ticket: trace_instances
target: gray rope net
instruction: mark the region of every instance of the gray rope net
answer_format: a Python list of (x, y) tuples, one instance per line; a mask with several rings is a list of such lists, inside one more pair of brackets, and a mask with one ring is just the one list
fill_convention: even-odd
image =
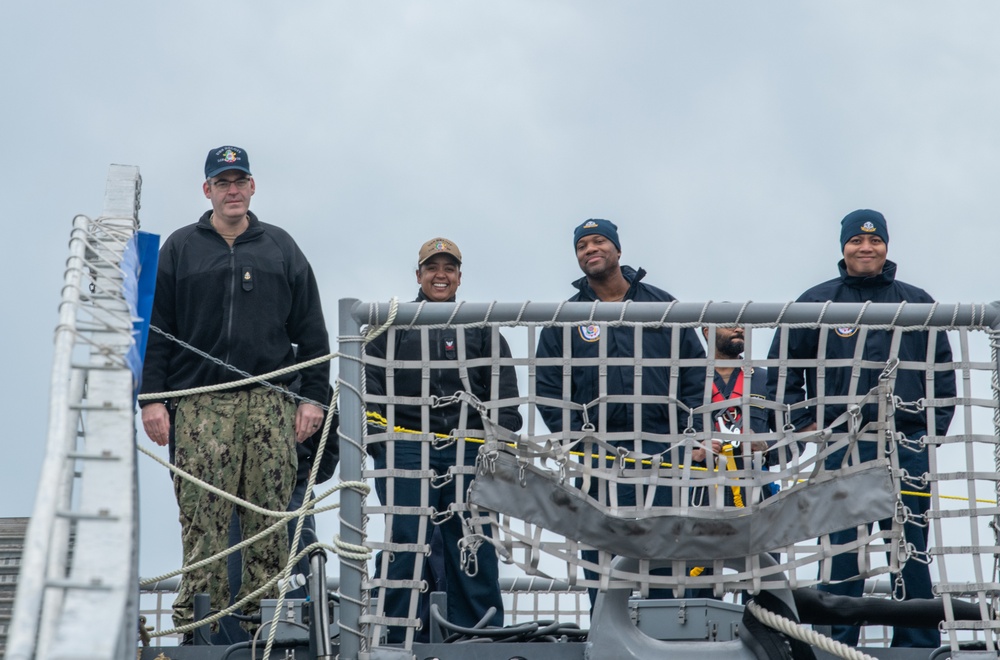
[[(890, 323), (846, 325), (822, 322), (825, 310), (810, 324), (745, 323), (745, 357), (722, 360), (682, 354), (686, 333), (697, 332), (705, 321), (685, 323), (659, 322), (626, 322), (624, 304), (618, 320), (584, 323), (528, 320), (382, 326), (371, 317), (369, 330), (385, 330), (377, 350), (365, 345), (368, 462), (363, 477), (377, 480), (378, 500), (369, 496), (363, 515), (385, 517), (385, 537), (364, 543), (377, 553), (374, 572), (362, 585), (376, 598), (363, 618), (375, 643), (392, 627), (403, 627), (410, 645), (420, 631), (420, 597), (433, 581), (427, 573), (435, 529), (457, 518), (464, 532), (457, 549), (466, 575), (477, 576), (477, 551), (491, 545), (507, 573), (554, 580), (573, 589), (627, 586), (640, 595), (702, 593), (718, 597), (780, 586), (793, 588), (838, 582), (835, 561), (848, 561), (855, 580), (886, 576), (894, 599), (908, 596), (899, 572), (910, 562), (929, 564), (935, 591), (950, 613), (952, 597), (981, 603), (982, 620), (944, 622), (948, 643), (976, 639), (995, 649), (993, 610), (998, 589), (998, 472), (997, 337), (977, 322), (949, 327)], [(743, 389), (738, 398), (713, 402), (712, 374), (718, 366), (743, 370)], [(718, 421), (766, 417), (768, 430), (751, 434)], [(835, 358), (824, 357), (838, 337), (854, 337), (854, 353)], [(795, 352), (796, 331), (815, 335), (816, 350), (806, 358)], [(406, 591), (404, 614), (389, 615), (385, 605), (390, 590)], [(863, 350), (877, 332), (888, 348), (888, 354), (872, 360)], [(786, 403), (797, 372), (813, 382), (794, 403)], [(406, 517), (415, 530), (413, 538), (394, 539), (391, 532), (398, 517)], [(905, 540), (907, 525), (928, 531), (926, 551)], [(409, 553), (413, 569), (390, 578), (390, 565)], [(805, 410), (817, 421), (815, 430), (796, 430), (795, 419)], [(586, 357), (572, 354), (575, 338), (597, 345)], [(906, 400), (904, 381), (924, 385), (922, 397)], [(708, 347), (714, 346), (717, 330), (735, 323), (706, 323)], [(773, 400), (755, 394), (771, 369)], [(516, 374), (516, 395), (501, 394), (508, 373)], [(950, 340), (953, 358), (941, 362), (940, 342)], [(912, 352), (911, 332), (924, 337), (922, 354)], [(513, 408), (523, 421), (514, 429), (503, 421)], [(620, 555), (639, 560), (616, 569), (611, 560)], [(953, 373), (957, 387), (948, 393), (940, 384)], [(913, 456), (926, 456), (926, 468), (915, 472)], [(632, 351), (619, 358), (624, 341)], [(580, 401), (583, 389), (596, 395)]]

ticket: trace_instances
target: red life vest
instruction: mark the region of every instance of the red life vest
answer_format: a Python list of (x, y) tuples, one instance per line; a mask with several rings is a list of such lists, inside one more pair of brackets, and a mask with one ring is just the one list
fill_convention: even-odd
[[(724, 382), (717, 373), (713, 381), (712, 401), (717, 402), (729, 399), (742, 399), (744, 379), (743, 369), (735, 369), (728, 382)], [(742, 433), (742, 410), (740, 406), (731, 408), (727, 409), (717, 416), (715, 422), (717, 430), (722, 431), (734, 430)], [(724, 429), (721, 425), (726, 421), (728, 428)], [(720, 390), (720, 382), (724, 387)], [(728, 416), (728, 421), (722, 418)]]

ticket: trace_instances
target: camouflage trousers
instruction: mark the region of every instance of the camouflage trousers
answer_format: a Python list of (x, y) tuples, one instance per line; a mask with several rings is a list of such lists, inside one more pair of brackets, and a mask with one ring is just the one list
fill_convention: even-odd
[[(175, 421), (175, 465), (219, 489), (271, 511), (285, 512), (293, 489), (297, 465), (294, 436), (295, 403), (271, 389), (260, 387), (245, 391), (205, 393), (186, 397), (178, 403)], [(229, 529), (234, 504), (184, 479), (174, 477), (174, 487), (179, 507), (185, 567), (228, 549)], [(229, 606), (230, 598), (226, 557), (184, 575), (173, 608), (173, 624), (182, 625), (193, 621), (193, 596), (198, 593), (209, 593), (212, 611)], [(282, 569), (288, 558), (287, 525), (280, 525), (275, 532), (242, 551), (242, 583), (238, 600), (257, 590)], [(242, 539), (250, 538), (275, 523), (278, 519), (240, 508)], [(245, 615), (259, 611), (259, 597), (242, 608)], [(278, 597), (275, 588), (261, 597)]]

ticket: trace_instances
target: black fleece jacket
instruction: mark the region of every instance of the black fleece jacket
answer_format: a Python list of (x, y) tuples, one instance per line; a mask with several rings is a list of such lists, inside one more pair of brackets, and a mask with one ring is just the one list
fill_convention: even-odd
[[(152, 324), (211, 356), (255, 376), (295, 364), (294, 344), (298, 345), (298, 361), (303, 362), (329, 353), (329, 342), (318, 289), (310, 264), (289, 234), (279, 227), (261, 222), (249, 212), (249, 228), (236, 238), (231, 248), (210, 223), (211, 212), (206, 212), (197, 223), (181, 228), (169, 236), (160, 251), (152, 319)], [(244, 377), (151, 331), (144, 361), (142, 393), (179, 390), (240, 380)], [(301, 396), (328, 404), (329, 362), (301, 370)], [(297, 376), (294, 372), (271, 382), (289, 383)]]

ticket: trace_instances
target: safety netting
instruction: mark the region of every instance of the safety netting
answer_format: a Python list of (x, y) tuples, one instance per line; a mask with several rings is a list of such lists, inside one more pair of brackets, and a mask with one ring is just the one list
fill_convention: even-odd
[[(872, 306), (813, 305), (800, 315), (788, 315), (790, 304), (754, 316), (750, 304), (710, 306), (679, 320), (669, 319), (671, 305), (649, 304), (643, 320), (632, 320), (628, 305), (608, 305), (614, 312), (564, 319), (561, 305), (552, 313), (498, 315), (491, 306), (480, 320), (470, 321), (452, 305), (444, 323), (421, 308), (404, 323), (386, 324), (378, 307), (369, 305), (362, 358), (366, 463), (363, 476), (377, 483), (362, 512), (384, 521), (385, 535), (363, 541), (376, 555), (362, 585), (370, 597), (360, 621), (376, 643), (390, 627), (404, 627), (408, 644), (419, 632), (426, 593), (441, 581), (434, 554), (456, 557), (465, 576), (483, 579), (482, 547), (499, 557), (505, 575), (533, 576), (599, 592), (626, 585), (640, 597), (724, 596), (734, 593), (880, 579), (895, 599), (913, 597), (902, 577), (906, 565), (928, 565), (934, 591), (950, 614), (952, 597), (979, 603), (982, 616), (977, 621), (948, 619), (941, 628), (952, 640), (976, 638), (995, 648), (992, 613), (998, 588), (998, 476), (997, 333), (988, 328), (985, 305), (940, 322), (937, 304), (915, 315), (902, 304), (871, 321)], [(736, 326), (742, 329), (743, 353), (716, 358), (716, 340)], [(742, 374), (738, 393), (719, 396), (715, 372)], [(403, 611), (386, 611), (388, 593), (405, 594)], [(614, 563), (616, 555), (637, 561)]]

